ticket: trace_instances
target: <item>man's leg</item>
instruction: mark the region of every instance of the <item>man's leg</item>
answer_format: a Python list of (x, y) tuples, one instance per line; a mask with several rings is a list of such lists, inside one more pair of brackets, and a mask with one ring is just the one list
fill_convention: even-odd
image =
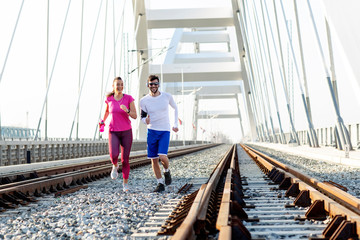
[(169, 145), (170, 139), (170, 132), (168, 131), (164, 131), (163, 133), (162, 131), (161, 137), (159, 140), (159, 150), (158, 155), (159, 153), (160, 160), (164, 168), (164, 170), (165, 184), (168, 185), (172, 183), (171, 176), (169, 166), (169, 160), (167, 156), (168, 152)]
[(164, 168), (164, 172), (165, 182), (166, 185), (170, 185), (172, 181), (171, 176), (171, 175), (169, 167), (169, 160), (167, 156), (168, 155), (160, 155), (160, 160)]
[(154, 190), (154, 192), (163, 192), (165, 190), (164, 181), (162, 177), (159, 162), (159, 158), (155, 158), (151, 159), (152, 163), (152, 167), (158, 183), (157, 187)]
[(153, 171), (155, 175), (156, 179), (158, 179), (162, 178), (160, 167), (159, 163), (158, 158), (154, 158), (156, 159), (151, 159)]
[(170, 139), (170, 132), (167, 131), (163, 131), (161, 134), (159, 141), (159, 148), (158, 153), (161, 161), (164, 168), (164, 169), (168, 169), (169, 167), (169, 161), (167, 156), (168, 152), (169, 145)]
[(158, 183), (157, 187), (155, 188), (154, 192), (161, 192), (165, 190), (164, 184), (164, 180), (162, 179), (161, 172), (159, 164), (158, 147), (158, 135), (157, 131), (151, 130), (149, 128), (148, 132), (147, 141), (147, 148), (148, 158), (151, 159), (152, 164), (152, 168)]
[(168, 169), (169, 167), (169, 160), (167, 156), (168, 155), (159, 155), (160, 160), (164, 168), (164, 169)]
[[(158, 172), (160, 168), (159, 166), (158, 159), (159, 159), (158, 154), (158, 136), (156, 131), (148, 129), (147, 138), (147, 153), (148, 159), (151, 159), (153, 171), (157, 179), (158, 179)], [(160, 174), (161, 176), (161, 171)]]

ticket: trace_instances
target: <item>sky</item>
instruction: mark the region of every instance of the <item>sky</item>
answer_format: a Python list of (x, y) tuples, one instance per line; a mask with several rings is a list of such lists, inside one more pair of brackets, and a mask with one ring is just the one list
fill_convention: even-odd
[[(321, 60), (312, 25), (309, 12), (306, 1), (298, 1), (298, 7), (303, 46), (306, 73), (313, 118), (314, 128), (333, 126), (336, 120), (335, 111), (331, 101), (329, 88), (326, 79), (325, 69)], [(358, 123), (360, 118), (359, 112), (353, 109), (358, 109), (360, 102), (358, 96), (359, 86), (354, 78), (351, 71), (346, 64), (345, 57), (336, 35), (332, 32), (332, 36), (335, 65), (335, 69), (339, 94), (341, 115), (346, 124), (354, 123)], [(295, 129), (300, 130), (307, 129), (307, 122), (300, 91), (299, 84), (295, 69), (295, 65), (292, 59), (289, 46), (285, 34), (281, 36), (283, 44), (283, 49), (286, 73), (292, 81), (293, 90), (290, 92), (293, 97), (290, 102), (290, 106), (294, 109)], [(312, 6), (319, 33), (325, 54), (326, 62), (326, 66), (329, 66), (328, 50), (323, 9), (320, 1), (311, 1)], [(297, 42), (297, 35), (292, 1), (283, 1), (286, 10), (286, 16), (292, 37), (301, 79), (302, 79), (299, 50)], [(288, 131), (290, 127), (287, 114), (285, 97), (282, 89), (278, 87), (277, 93), (280, 100), (279, 105), (281, 118), (285, 119), (284, 130)], [(276, 71), (277, 86), (281, 86), (280, 75)], [(274, 48), (271, 44), (273, 62), (277, 63), (275, 56)], [(286, 30), (285, 23), (280, 21), (280, 29)], [(280, 9), (278, 9), (278, 18), (282, 20), (282, 15)], [(250, 43), (253, 44), (257, 39), (253, 37)], [(268, 6), (272, 9), (271, 0)], [(252, 4), (248, 1), (251, 10)], [(273, 28), (276, 24), (272, 22)], [(270, 19), (274, 20), (274, 16)], [(273, 116), (276, 116), (274, 112)]]
[[(94, 32), (100, 1), (92, 2), (85, 1), (82, 53), (81, 76), (79, 77), (80, 54), (81, 12), (81, 1), (72, 1), (68, 15), (63, 36), (59, 46), (61, 31), (65, 17), (68, 1), (55, 2), (51, 0), (49, 17), (50, 22), (48, 65), (48, 77), (50, 84), (48, 96), (48, 135), (54, 137), (69, 137), (78, 99), (79, 83), (84, 82), (80, 104), (80, 117), (82, 123), (80, 129), (80, 136), (93, 137), (100, 112), (100, 104), (103, 100), (103, 91), (111, 91), (111, 83), (105, 81), (114, 76), (114, 69), (111, 64), (111, 60), (113, 52), (113, 33), (111, 8), (112, 1), (108, 1), (109, 6), (107, 22), (106, 43), (104, 48), (105, 28), (105, 0), (102, 5), (94, 39), (92, 37)], [(15, 36), (1, 83), (1, 103), (2, 125), (37, 128), (46, 94), (46, 66), (47, 62), (46, 43), (47, 1), (25, 1)], [(1, 24), (0, 28), (2, 33), (0, 55), (2, 67), (4, 61), (18, 13), (21, 1), (2, 1), (0, 6)], [(120, 16), (116, 14), (116, 32), (118, 29)], [(114, 6), (121, 11), (123, 5), (119, 3)], [(44, 112), (41, 128), (44, 134), (44, 116)], [(103, 63), (103, 49), (105, 49), (105, 60)], [(55, 53), (60, 45), (57, 58)], [(120, 63), (119, 58), (116, 65)], [(101, 83), (103, 78), (103, 87)]]
[[(69, 1), (51, 1), (49, 8), (49, 49), (47, 58), (47, 0), (25, 1), (6, 64), (4, 68), (5, 60), (22, 0), (0, 1), (0, 68), (5, 70), (0, 83), (0, 110), (2, 126), (11, 126), (37, 128), (41, 116), (40, 130), (44, 133), (45, 112), (41, 115), (45, 100), (47, 75), (50, 82), (48, 97), (48, 137), (69, 138), (73, 121), (76, 121), (75, 114), (80, 86), (83, 82), (82, 95), (80, 102), (80, 119), (79, 136), (89, 138), (94, 137), (96, 124), (103, 109), (104, 92), (111, 91), (111, 79), (127, 68), (127, 63), (135, 60), (135, 54), (122, 52), (123, 60), (118, 57), (113, 62), (114, 44), (113, 45), (114, 33), (122, 29), (120, 23), (122, 8), (122, 1), (108, 1), (108, 11), (106, 15), (106, 0), (101, 5), (98, 25), (96, 21), (101, 1), (85, 1), (81, 65), (80, 66), (81, 1), (71, 1), (63, 36), (59, 45), (62, 28)], [(304, 0), (299, 6), (303, 36), (304, 51), (308, 76), (309, 92), (313, 109), (312, 113), (315, 127), (334, 125), (336, 120), (324, 74), (324, 69), (319, 55), (305, 2)], [(359, 109), (359, 88), (349, 70), (337, 38), (333, 35), (335, 62), (342, 117), (346, 123), (358, 123), (360, 119), (359, 112), (352, 109)], [(208, 121), (202, 119), (198, 124), (209, 130), (206, 132), (224, 131), (236, 142), (241, 137), (233, 132), (240, 133), (239, 120), (223, 120), (214, 118)], [(291, 76), (294, 88), (292, 105), (296, 111), (294, 112), (296, 128), (300, 130), (307, 127), (294, 67), (291, 59), (285, 62), (292, 70)], [(124, 41), (127, 49), (136, 49), (132, 34), (133, 22), (131, 2), (127, 1), (125, 8), (125, 14)], [(188, 96), (183, 106), (181, 96), (174, 96), (179, 104), (179, 113), (186, 123), (185, 136), (191, 136), (193, 129), (189, 127), (193, 112), (186, 107), (193, 104), (193, 98)], [(277, 91), (280, 100), (279, 107), (285, 133), (289, 130), (289, 125), (283, 93), (278, 86)], [(209, 102), (201, 105), (202, 111), (236, 107), (233, 102)], [(172, 8), (184, 6), (185, 2), (152, 0), (150, 6), (154, 8)], [(138, 87), (134, 75), (125, 80), (125, 89), (134, 96)], [(155, 42), (167, 45), (171, 37), (170, 31), (157, 31)], [(192, 7), (207, 5), (211, 7), (220, 7), (225, 1), (200, 1), (185, 1), (192, 2)], [(294, 16), (290, 1), (286, 1), (287, 17), (292, 25), (294, 39), (296, 39)], [(323, 22), (320, 0), (312, 1), (318, 23)], [(249, 129), (244, 104), (241, 104), (244, 128)], [(324, 25), (320, 24), (319, 32), (326, 43)], [(284, 44), (284, 52), (286, 59), (290, 58), (286, 50), (288, 46)], [(114, 51), (121, 52), (120, 40)], [(173, 139), (181, 137), (182, 133), (171, 135)], [(114, 22), (112, 9), (117, 9)], [(71, 136), (75, 138), (75, 126)], [(133, 120), (133, 127), (138, 123)], [(249, 2), (249, 8), (254, 6)], [(134, 69), (135, 65), (128, 68)], [(283, 30), (285, 25), (281, 23)], [(116, 67), (112, 67), (115, 61)], [(281, 86), (280, 81), (276, 85)]]
[[(79, 83), (85, 79), (80, 104), (80, 121), (79, 136), (93, 138), (96, 124), (99, 118), (100, 105), (103, 101), (100, 82), (104, 75), (103, 91), (111, 91), (111, 82), (114, 70), (111, 64), (111, 60), (113, 48), (112, 16), (110, 12), (112, 7), (112, 1), (108, 1), (109, 6), (107, 22), (104, 71), (102, 67), (105, 17), (105, 0), (102, 6), (91, 53), (90, 48), (100, 1), (90, 3), (85, 1), (81, 75), (79, 78), (81, 1), (72, 1), (60, 46), (58, 55), (54, 64), (68, 3), (68, 2), (50, 2), (49, 29), (48, 78), (51, 82), (48, 95), (48, 137), (69, 137), (72, 124), (75, 118), (75, 113)], [(40, 128), (44, 137), (45, 112), (41, 115), (42, 107), (44, 106), (46, 90), (46, 54), (47, 0), (38, 0), (24, 3), (18, 25), (15, 34), (0, 87), (1, 103), (1, 122), (3, 126), (9, 126), (37, 128), (40, 116), (42, 116)], [(19, 0), (10, 2), (1, 2), (0, 10), (1, 22), (0, 28), (4, 36), (0, 40), (0, 66), (3, 66), (21, 3)], [(125, 24), (129, 28), (133, 25), (131, 5), (127, 4), (125, 14), (127, 14)], [(186, 119), (185, 124), (191, 122), (192, 114), (185, 117), (181, 101), (177, 99), (180, 117)], [(136, 83), (125, 80), (125, 86), (130, 94), (136, 95)], [(134, 42), (131, 35), (131, 29), (124, 29), (129, 32), (127, 43), (127, 49), (135, 49)], [(159, 8), (166, 6), (159, 1), (151, 1), (152, 7)], [(169, 40), (168, 32), (156, 36), (164, 42)], [(121, 11), (122, 7), (120, 1), (116, 1), (115, 8)], [(193, 131), (191, 127), (184, 135), (191, 137)], [(127, 61), (136, 56), (131, 54), (126, 54)], [(215, 7), (222, 4), (218, 2), (211, 4), (211, 0), (209, 6)], [(203, 128), (210, 129), (210, 124), (202, 123)], [(116, 16), (116, 30), (118, 27), (120, 16)], [(88, 55), (90, 55), (86, 74), (85, 71)], [(177, 7), (174, 0), (170, 7)], [(199, 6), (207, 1), (198, 1)], [(75, 137), (75, 128), (71, 136)], [(138, 122), (132, 121), (134, 126)], [(129, 81), (133, 81), (131, 75)], [(117, 59), (118, 65), (121, 60)], [(175, 139), (180, 137), (171, 136)], [(188, 99), (187, 104), (192, 101)]]

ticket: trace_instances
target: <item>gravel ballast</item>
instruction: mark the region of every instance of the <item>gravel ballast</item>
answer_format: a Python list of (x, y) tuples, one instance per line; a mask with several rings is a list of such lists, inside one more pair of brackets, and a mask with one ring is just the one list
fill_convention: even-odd
[(344, 186), (348, 189), (348, 193), (360, 199), (360, 168), (348, 166), (317, 160), (315, 160), (286, 153), (262, 146), (256, 145), (248, 145), (253, 148), (268, 155), (273, 158), (283, 163), (294, 167), (300, 169), (304, 173), (321, 181), (332, 181), (336, 183)]
[(118, 179), (114, 180), (108, 177), (89, 184), (88, 188), (63, 196), (55, 198), (51, 194), (38, 199), (38, 202), (13, 210), (0, 213), (0, 239), (127, 239), (131, 239), (131, 234), (136, 232), (149, 218), (155, 214), (160, 207), (170, 199), (179, 199), (183, 196), (176, 193), (180, 187), (189, 182), (194, 178), (200, 178), (209, 177), (212, 171), (220, 159), (231, 146), (227, 145), (222, 145), (210, 149), (197, 152), (186, 156), (170, 159), (170, 167), (173, 181), (171, 185), (167, 186), (164, 193), (152, 193), (157, 183), (150, 165), (130, 170), (129, 186), (130, 190), (127, 194), (122, 192), (122, 178), (120, 173)]

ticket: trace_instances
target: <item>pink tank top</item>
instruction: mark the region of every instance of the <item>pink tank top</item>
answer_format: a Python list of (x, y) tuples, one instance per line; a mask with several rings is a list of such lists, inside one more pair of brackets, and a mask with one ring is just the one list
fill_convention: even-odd
[(120, 108), (120, 105), (125, 105), (129, 110), (130, 108), (130, 103), (134, 101), (134, 99), (131, 95), (123, 94), (123, 96), (119, 101), (115, 100), (113, 96), (108, 97), (105, 101), (105, 102), (108, 106), (110, 117), (109, 131), (125, 131), (131, 129), (131, 122), (129, 116), (130, 115)]

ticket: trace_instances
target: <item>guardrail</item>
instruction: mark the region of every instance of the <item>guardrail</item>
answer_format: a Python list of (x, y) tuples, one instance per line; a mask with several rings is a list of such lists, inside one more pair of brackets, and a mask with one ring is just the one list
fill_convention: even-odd
[[(108, 139), (102, 140), (90, 140), (68, 141), (69, 140), (50, 141), (0, 141), (0, 166), (6, 166), (20, 164), (42, 162), (75, 158), (94, 156), (105, 155), (109, 154), (108, 145)], [(134, 141), (132, 147), (131, 151), (146, 150), (146, 142), (142, 141)], [(169, 146), (183, 146), (183, 141), (171, 141)], [(184, 145), (189, 145), (194, 144), (194, 141), (186, 141)]]
[[(334, 127), (325, 127), (321, 128), (315, 128), (316, 134), (317, 134), (318, 142), (320, 146), (334, 146), (335, 148), (335, 142)], [(351, 143), (354, 149), (360, 149), (360, 123), (355, 123), (357, 124), (347, 124), (346, 126), (349, 132), (350, 138)], [(297, 131), (297, 132), (300, 142), (301, 145), (307, 145), (309, 144), (307, 136), (307, 130), (299, 130), (301, 131)], [(291, 137), (290, 138), (291, 133), (284, 133), (285, 135), (286, 140), (287, 144), (290, 141)], [(280, 135), (276, 134), (277, 141), (279, 142), (280, 140)]]

